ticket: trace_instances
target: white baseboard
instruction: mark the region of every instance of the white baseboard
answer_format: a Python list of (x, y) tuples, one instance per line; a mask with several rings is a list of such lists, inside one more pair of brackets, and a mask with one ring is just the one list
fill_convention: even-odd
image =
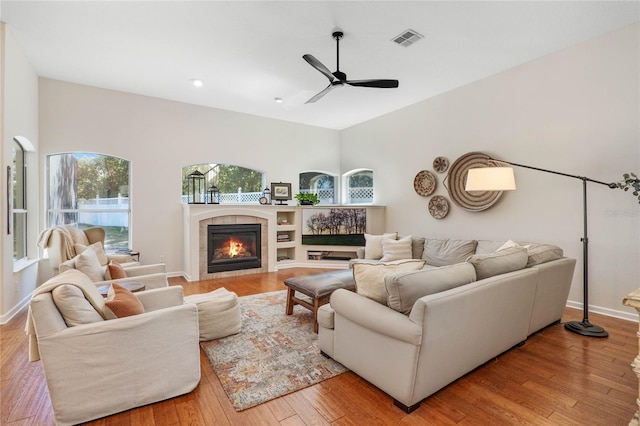
[[(639, 322), (639, 317), (637, 313), (633, 313), (605, 308), (591, 305), (589, 308), (589, 313), (595, 313), (630, 321), (635, 322)], [(568, 301), (566, 305), (568, 307), (581, 310), (583, 309), (584, 304), (582, 303), (572, 301)]]
[(0, 324), (4, 325), (16, 316), (21, 310), (27, 306), (31, 298), (31, 295), (26, 296), (21, 302), (16, 305), (4, 315), (0, 315)]

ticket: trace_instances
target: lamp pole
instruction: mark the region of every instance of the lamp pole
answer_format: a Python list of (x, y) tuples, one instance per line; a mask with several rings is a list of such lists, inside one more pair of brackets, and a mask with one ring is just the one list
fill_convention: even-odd
[(617, 188), (616, 183), (607, 183), (588, 178), (588, 177), (574, 175), (520, 164), (489, 158), (488, 161), (495, 163), (505, 163), (510, 165), (534, 170), (568, 177), (582, 180), (583, 186), (583, 236), (581, 239), (583, 247), (583, 317), (582, 321), (571, 321), (564, 324), (566, 329), (575, 333), (591, 337), (607, 337), (608, 333), (605, 329), (597, 325), (590, 323), (588, 317), (588, 239), (587, 216), (587, 182), (592, 182), (607, 186), (613, 189)]

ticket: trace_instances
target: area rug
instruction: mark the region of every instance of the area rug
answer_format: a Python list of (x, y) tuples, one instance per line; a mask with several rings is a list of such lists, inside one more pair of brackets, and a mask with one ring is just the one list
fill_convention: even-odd
[(317, 336), (313, 331), (313, 316), (311, 312), (299, 306), (295, 307), (293, 315), (285, 315), (286, 290), (239, 298), (242, 324), (242, 329), (239, 334), (201, 344), (224, 389), (236, 410), (240, 411), (312, 385), (340, 374), (348, 370), (344, 366), (321, 355), (318, 347)]

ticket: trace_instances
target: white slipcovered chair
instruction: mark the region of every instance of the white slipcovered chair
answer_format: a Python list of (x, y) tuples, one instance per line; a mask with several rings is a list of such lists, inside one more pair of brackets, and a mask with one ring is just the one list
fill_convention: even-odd
[(60, 425), (77, 424), (190, 392), (198, 385), (200, 378), (199, 332), (197, 306), (183, 301), (183, 290), (181, 285), (133, 293), (144, 308), (144, 313), (105, 321), (106, 311), (105, 302), (92, 281), (78, 270), (69, 270), (55, 276), (36, 289), (30, 303), (26, 330), (29, 336), (31, 362), (41, 358), (56, 423)]
[[(38, 239), (38, 246), (44, 249), (46, 249), (53, 275), (59, 274), (59, 265), (66, 261), (74, 258), (83, 248), (99, 242), (104, 248), (105, 230), (100, 227), (94, 227), (82, 230), (73, 225), (59, 225), (44, 230), (40, 235)], [(109, 261), (113, 260), (123, 265), (123, 267), (136, 265), (139, 263), (133, 261), (132, 257), (126, 254), (109, 254), (107, 257)]]

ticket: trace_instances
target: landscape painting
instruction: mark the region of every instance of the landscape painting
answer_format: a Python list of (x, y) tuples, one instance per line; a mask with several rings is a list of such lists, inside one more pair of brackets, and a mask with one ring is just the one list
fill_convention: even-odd
[(365, 246), (364, 234), (366, 229), (366, 208), (310, 208), (302, 210), (302, 244), (315, 245)]

